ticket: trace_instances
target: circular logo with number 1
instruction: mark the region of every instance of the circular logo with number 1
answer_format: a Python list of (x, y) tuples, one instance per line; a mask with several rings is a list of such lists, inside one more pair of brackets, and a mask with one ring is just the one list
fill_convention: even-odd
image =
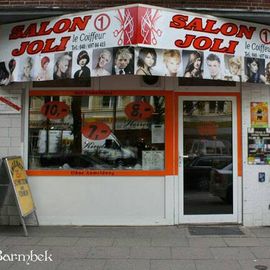
[(260, 32), (260, 40), (265, 44), (270, 44), (270, 30), (268, 29), (262, 29)]
[(94, 23), (95, 28), (99, 31), (105, 31), (110, 25), (110, 17), (106, 14), (104, 13), (99, 15), (95, 18)]

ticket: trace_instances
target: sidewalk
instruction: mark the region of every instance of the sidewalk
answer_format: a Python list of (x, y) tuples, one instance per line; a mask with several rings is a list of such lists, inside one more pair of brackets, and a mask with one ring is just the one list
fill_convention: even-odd
[[(199, 227), (187, 226), (143, 227), (92, 227), (56, 226), (28, 227), (29, 237), (24, 237), (22, 227), (8, 227), (0, 226), (0, 269), (22, 270), (27, 269), (39, 270), (43, 269), (56, 270), (83, 270), (87, 269), (92, 270), (211, 270), (252, 270), (256, 269), (263, 270), (270, 269), (270, 227), (256, 227), (252, 228), (219, 226), (220, 234), (210, 235), (201, 234)], [(30, 262), (28, 266), (25, 261), (19, 261), (7, 262), (2, 260), (8, 258), (6, 254), (30, 254), (31, 249), (34, 254), (42, 254), (46, 251), (51, 255), (53, 262)], [(224, 235), (223, 228), (232, 228), (232, 234)], [(240, 228), (241, 235), (235, 235)]]

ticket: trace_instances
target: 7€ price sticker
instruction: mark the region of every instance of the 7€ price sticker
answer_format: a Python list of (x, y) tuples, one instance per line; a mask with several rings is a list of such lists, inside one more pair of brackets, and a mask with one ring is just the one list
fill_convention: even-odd
[(90, 123), (85, 123), (83, 127), (82, 128), (82, 134), (87, 138), (91, 140), (101, 140), (105, 139), (111, 134), (111, 130), (109, 126), (104, 123), (100, 122), (88, 122)]
[(41, 113), (46, 117), (49, 119), (61, 119), (65, 117), (69, 114), (69, 107), (65, 102), (55, 101), (51, 101), (46, 103), (41, 107)]
[(151, 117), (154, 111), (153, 107), (147, 102), (143, 101), (136, 101), (129, 103), (125, 108), (125, 113), (130, 120), (134, 120), (138, 121), (139, 120), (143, 120)]

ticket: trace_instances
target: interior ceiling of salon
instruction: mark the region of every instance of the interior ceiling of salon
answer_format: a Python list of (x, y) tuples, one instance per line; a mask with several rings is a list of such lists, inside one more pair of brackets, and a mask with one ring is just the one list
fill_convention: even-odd
[[(6, 24), (10, 23), (43, 18), (50, 17), (59, 16), (65, 14), (80, 12), (86, 10), (61, 8), (56, 7), (50, 8), (37, 8), (9, 8), (0, 10), (0, 24)], [(270, 10), (256, 10), (232, 9), (223, 9), (201, 8), (186, 8), (181, 10), (196, 12), (203, 14), (207, 14), (219, 17), (221, 17), (240, 20), (243, 21), (253, 22), (268, 25), (270, 25)]]

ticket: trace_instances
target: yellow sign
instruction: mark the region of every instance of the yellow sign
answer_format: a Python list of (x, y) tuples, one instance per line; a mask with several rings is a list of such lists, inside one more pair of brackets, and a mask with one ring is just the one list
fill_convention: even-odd
[(10, 158), (6, 158), (6, 163), (10, 176), (15, 192), (21, 213), (22, 216), (24, 217), (28, 215), (34, 211), (35, 209), (29, 185), (27, 180), (27, 176), (25, 171), (21, 157), (8, 157)]
[(268, 127), (268, 103), (266, 102), (251, 102), (251, 127), (257, 128), (261, 128)]

